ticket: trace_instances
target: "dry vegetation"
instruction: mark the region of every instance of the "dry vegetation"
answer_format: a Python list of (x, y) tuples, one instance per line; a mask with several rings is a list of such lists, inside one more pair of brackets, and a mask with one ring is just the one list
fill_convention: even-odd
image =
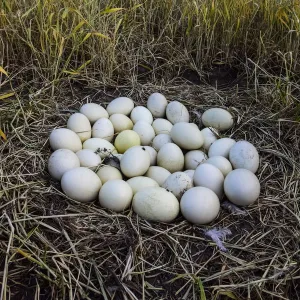
[[(1, 299), (202, 299), (300, 299), (300, 196), (299, 192), (300, 156), (299, 96), (300, 10), (299, 1), (253, 1), (219, 0), (171, 1), (147, 0), (79, 1), (3, 0), (0, 5), (0, 261)], [(51, 180), (47, 172), (47, 162), (50, 152), (48, 137), (54, 127), (65, 126), (68, 115), (86, 101), (105, 104), (116, 96), (123, 95), (132, 97), (136, 103), (144, 103), (151, 92), (162, 91), (169, 100), (178, 99), (188, 105), (196, 123), (199, 114), (210, 106), (230, 107), (236, 117), (236, 124), (226, 135), (248, 140), (258, 147), (262, 162), (258, 174), (263, 189), (258, 202), (244, 210), (245, 215), (234, 215), (225, 206), (214, 224), (207, 226), (193, 226), (180, 217), (172, 224), (155, 224), (139, 219), (130, 209), (123, 214), (115, 214), (100, 208), (97, 204), (82, 205), (66, 198), (61, 192), (59, 184)], [(205, 233), (206, 228), (229, 228), (232, 233), (224, 242), (227, 252), (220, 251)], [(191, 85), (181, 76), (198, 81), (201, 85)], [(223, 86), (208, 86), (217, 77)]]

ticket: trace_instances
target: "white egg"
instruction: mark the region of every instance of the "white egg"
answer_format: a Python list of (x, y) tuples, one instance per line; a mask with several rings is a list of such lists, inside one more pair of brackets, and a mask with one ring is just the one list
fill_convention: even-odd
[(83, 114), (79, 113), (75, 113), (69, 117), (67, 124), (67, 128), (75, 132), (79, 137), (81, 141), (82, 142), (83, 142), (88, 139), (91, 138), (91, 125), (89, 119)]
[(221, 138), (214, 142), (209, 149), (208, 154), (209, 157), (218, 156), (222, 156), (228, 159), (229, 157), (229, 153), (231, 148), (236, 142), (236, 141), (230, 138)]
[(258, 169), (259, 165), (259, 155), (255, 147), (250, 143), (246, 141), (238, 141), (230, 150), (229, 155), (229, 159), (234, 169), (247, 169), (255, 174)]
[(189, 189), (193, 186), (191, 178), (186, 174), (183, 172), (175, 172), (169, 176), (163, 184), (162, 187), (171, 192), (175, 195), (176, 198), (180, 200), (183, 194)]
[(229, 173), (225, 179), (224, 186), (224, 190), (227, 197), (230, 201), (237, 205), (243, 206), (247, 206), (253, 203), (258, 199), (260, 192), (260, 184), (258, 179), (255, 174), (250, 171), (246, 169), (236, 169)]
[(150, 111), (146, 108), (142, 106), (136, 106), (132, 111), (130, 117), (134, 124), (141, 120), (146, 122), (150, 124), (150, 126), (153, 122), (153, 117)]
[(158, 153), (157, 158), (157, 165), (166, 169), (172, 173), (183, 170), (184, 164), (184, 156), (181, 149), (175, 144), (173, 143), (168, 143), (161, 147), (161, 148)]
[(148, 146), (144, 146), (144, 147), (149, 154), (150, 156), (150, 166), (155, 166), (157, 162), (157, 151), (152, 147)]
[(218, 168), (222, 173), (224, 177), (226, 177), (228, 173), (232, 171), (232, 166), (231, 164), (225, 157), (221, 156), (213, 156), (205, 161), (205, 163), (211, 164)]
[(125, 115), (121, 114), (112, 114), (109, 119), (112, 123), (114, 128), (114, 132), (118, 133), (123, 131), (126, 130), (131, 130), (133, 127), (133, 123), (130, 118)]
[(181, 212), (185, 219), (192, 223), (201, 225), (209, 223), (214, 220), (217, 216), (220, 209), (220, 205), (219, 200), (216, 194), (211, 190), (205, 187), (195, 187), (188, 190), (182, 197), (180, 203)]
[(92, 201), (96, 199), (100, 189), (102, 185), (100, 178), (91, 170), (87, 168), (83, 167), (78, 167), (80, 168), (75, 168), (68, 171), (62, 176), (61, 182), (61, 186), (64, 193), (69, 197), (77, 201), (84, 202), (88, 202)]
[(184, 173), (185, 173), (191, 178), (192, 182), (193, 185), (193, 179), (195, 171), (196, 170), (192, 170), (188, 169), (190, 170), (185, 170)]
[(109, 116), (107, 111), (101, 106), (97, 104), (93, 103), (86, 103), (88, 104), (84, 104), (80, 109), (80, 113), (84, 114), (89, 120), (92, 124), (101, 118), (108, 118)]
[(52, 153), (48, 161), (48, 170), (52, 178), (59, 180), (60, 180), (64, 173), (74, 168), (80, 167), (80, 162), (78, 158), (75, 153), (70, 150), (66, 149), (59, 149)]
[(95, 138), (101, 138), (106, 140), (110, 142), (113, 140), (114, 136), (114, 128), (112, 123), (109, 119), (105, 118), (101, 118), (94, 123), (92, 130), (92, 137)]
[(132, 207), (135, 212), (141, 217), (145, 219), (150, 221), (163, 222), (170, 222), (174, 220), (177, 216), (179, 212), (179, 203), (176, 197), (172, 193), (167, 191), (163, 188), (159, 187), (148, 187), (136, 193), (133, 199)]
[(223, 197), (224, 191), (223, 189), (224, 177), (221, 171), (216, 167), (210, 164), (204, 163), (197, 167), (195, 171), (194, 176), (194, 185), (196, 186), (200, 186), (208, 188), (215, 192), (219, 199), (221, 200)]
[(49, 139), (50, 145), (51, 147), (54, 151), (60, 149), (68, 149), (74, 152), (76, 152), (82, 149), (82, 145), (81, 141), (79, 137), (76, 133), (69, 129), (64, 128), (60, 128), (58, 129), (54, 129), (51, 133)]
[(161, 147), (168, 143), (172, 143), (172, 140), (170, 135), (168, 134), (158, 134), (157, 137), (156, 135), (152, 141), (152, 145), (155, 150), (158, 151), (162, 148)]
[(177, 101), (172, 101), (167, 105), (166, 112), (167, 119), (173, 124), (180, 122), (189, 122), (189, 113), (187, 109), (184, 105)]
[(163, 133), (164, 134), (170, 134), (171, 130), (173, 126), (173, 124), (169, 121), (165, 119), (159, 118), (155, 120), (154, 120), (152, 124), (152, 126), (154, 129), (156, 135)]
[(202, 163), (206, 161), (208, 157), (207, 156), (205, 153), (199, 150), (192, 150), (194, 151), (190, 151), (185, 154), (185, 169), (190, 169), (194, 170)]
[(141, 190), (148, 187), (157, 187), (159, 186), (157, 182), (154, 180), (148, 177), (142, 176), (138, 176), (136, 177), (130, 178), (127, 182), (130, 186), (132, 189), (134, 195)]
[(129, 149), (124, 153), (120, 164), (122, 173), (129, 178), (143, 175), (146, 173), (150, 166), (150, 156), (149, 154), (144, 147), (142, 147), (137, 146)]
[(164, 168), (157, 166), (150, 166), (150, 167), (145, 175), (147, 177), (151, 178), (156, 181), (159, 185), (160, 186), (162, 186), (165, 181), (171, 174), (169, 171)]
[(86, 149), (90, 149), (94, 151), (94, 152), (98, 152), (101, 158), (104, 158), (110, 154), (114, 154), (118, 152), (116, 150), (115, 148), (111, 143), (104, 139), (98, 138), (93, 138), (86, 140), (83, 144), (83, 148)]
[(206, 110), (202, 115), (202, 122), (204, 126), (208, 127), (212, 127), (217, 129), (221, 131), (223, 131), (227, 130), (233, 126), (233, 117), (227, 110), (220, 108), (213, 108)]
[(135, 131), (131, 130), (125, 130), (121, 132), (120, 132), (116, 138), (114, 144), (118, 152), (122, 154), (127, 150), (132, 147), (141, 145), (141, 141), (139, 136)]
[(97, 174), (103, 184), (107, 182), (108, 181), (118, 179), (123, 179), (121, 172), (116, 168), (108, 165), (102, 165), (98, 171)]
[(120, 97), (113, 100), (109, 103), (107, 107), (107, 111), (110, 116), (114, 114), (118, 114), (129, 115), (133, 109), (134, 108), (134, 104), (133, 100), (127, 97)]
[(114, 179), (116, 180), (111, 180), (106, 182), (102, 187), (99, 193), (99, 202), (102, 207), (109, 209), (116, 212), (121, 212), (128, 208), (130, 206), (132, 199), (133, 195), (133, 191), (128, 183), (124, 181), (119, 179)]
[(147, 102), (147, 108), (149, 109), (153, 116), (158, 118), (160, 117), (164, 117), (165, 115), (167, 104), (168, 104), (166, 99), (165, 96), (160, 93), (154, 93), (150, 95)]
[(150, 145), (150, 144), (152, 140), (155, 136), (155, 132), (153, 128), (150, 124), (145, 121), (141, 120), (141, 121), (136, 122), (133, 128), (133, 132), (134, 130), (139, 136), (141, 141), (141, 145), (146, 146)]
[(200, 148), (203, 144), (204, 142), (203, 137), (201, 132), (197, 127), (192, 125), (192, 123), (179, 122), (179, 123), (174, 124), (174, 126), (173, 126), (170, 134), (173, 141), (176, 144), (183, 149), (191, 150), (195, 150)]
[(207, 151), (208, 151), (210, 147), (218, 138), (215, 132), (213, 131), (217, 131), (211, 128), (205, 128), (201, 130), (202, 135), (204, 140), (203, 148)]
[(90, 149), (84, 149), (77, 152), (76, 153), (76, 154), (79, 159), (81, 168), (82, 167), (86, 167), (92, 170), (93, 172), (101, 163), (101, 157), (92, 150)]

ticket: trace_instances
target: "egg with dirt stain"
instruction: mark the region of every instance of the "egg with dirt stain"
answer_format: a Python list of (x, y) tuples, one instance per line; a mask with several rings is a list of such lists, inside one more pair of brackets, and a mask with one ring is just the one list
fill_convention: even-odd
[(173, 193), (176, 198), (180, 200), (182, 196), (188, 189), (192, 188), (193, 184), (191, 179), (186, 173), (182, 172), (175, 172), (169, 176), (163, 184), (162, 187), (169, 191)]

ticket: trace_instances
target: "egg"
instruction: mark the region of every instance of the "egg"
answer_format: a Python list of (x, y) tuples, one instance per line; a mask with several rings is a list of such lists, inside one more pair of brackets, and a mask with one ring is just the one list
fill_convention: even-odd
[(152, 141), (152, 145), (155, 150), (158, 151), (162, 148), (161, 147), (168, 143), (172, 143), (172, 140), (170, 135), (168, 134), (158, 134)]
[(142, 176), (139, 176), (131, 178), (126, 182), (130, 185), (131, 189), (132, 187), (133, 194), (135, 194), (139, 191), (145, 188), (150, 187), (157, 187), (159, 186), (157, 182), (154, 180), (148, 177)]
[(202, 147), (207, 151), (208, 151), (211, 145), (218, 139), (217, 135), (217, 131), (215, 129), (211, 128), (205, 128), (201, 130), (202, 135), (204, 140), (204, 143)]
[(220, 205), (219, 200), (216, 194), (211, 190), (205, 187), (195, 187), (188, 190), (182, 197), (180, 202), (180, 206), (181, 212), (185, 219), (192, 223), (201, 225), (206, 224), (212, 222), (216, 218), (218, 214), (220, 209)]
[(135, 194), (133, 200), (132, 205), (134, 212), (143, 218), (150, 221), (161, 222), (170, 222), (174, 220), (177, 216), (179, 212), (179, 203), (176, 197), (171, 193), (160, 187), (149, 187), (144, 189), (143, 189)]
[(200, 186), (208, 188), (215, 192), (219, 199), (221, 200), (223, 196), (224, 192), (223, 187), (224, 181), (224, 177), (222, 173), (218, 168), (213, 165), (205, 163), (204, 163), (197, 167), (195, 171), (194, 176), (194, 185), (196, 186)]
[(192, 125), (191, 123), (179, 122), (172, 127), (171, 132), (170, 134), (173, 141), (173, 142), (183, 149), (190, 150), (194, 150), (198, 149), (202, 146), (204, 142), (203, 137), (201, 132), (197, 127)]
[(246, 169), (254, 173), (258, 170), (259, 164), (259, 155), (255, 147), (250, 143), (246, 141), (239, 141), (233, 145), (230, 150), (229, 155), (229, 159), (234, 169)]
[(175, 172), (169, 176), (163, 184), (162, 187), (174, 194), (175, 197), (180, 200), (183, 194), (189, 189), (193, 186), (191, 178), (185, 173), (183, 172)]
[(123, 178), (121, 173), (117, 168), (107, 165), (102, 165), (98, 171), (97, 170), (97, 174), (103, 184), (110, 180), (120, 179), (122, 180)]
[(149, 154), (150, 156), (150, 166), (155, 166), (157, 162), (157, 151), (152, 147), (148, 146), (144, 146), (144, 147)]
[(150, 144), (152, 140), (155, 136), (155, 132), (153, 128), (150, 124), (145, 121), (141, 120), (141, 121), (136, 122), (133, 128), (133, 132), (134, 130), (139, 136), (141, 141), (141, 145), (146, 146), (150, 145)]
[(79, 113), (75, 113), (69, 117), (67, 124), (67, 128), (75, 132), (79, 137), (81, 141), (82, 142), (83, 142), (88, 139), (91, 138), (91, 125), (89, 119), (83, 114)]
[(224, 177), (226, 177), (228, 173), (232, 171), (232, 167), (231, 164), (225, 157), (221, 156), (213, 156), (205, 161), (205, 163), (211, 164), (218, 168), (222, 173)]
[(109, 116), (107, 111), (101, 106), (97, 104), (93, 103), (86, 103), (88, 104), (84, 104), (80, 109), (80, 113), (84, 114), (89, 120), (92, 124), (96, 122), (98, 119), (103, 118), (108, 118)]
[(104, 158), (109, 155), (117, 153), (116, 149), (115, 148), (111, 143), (104, 139), (98, 138), (93, 138), (86, 140), (83, 144), (83, 148), (86, 149), (90, 149), (99, 154), (101, 158)]
[(207, 155), (203, 152), (199, 150), (192, 150), (194, 151), (190, 151), (185, 154), (185, 169), (190, 169), (194, 170), (202, 163), (208, 159)]
[(205, 127), (211, 127), (216, 128), (216, 129), (221, 131), (225, 131), (229, 129), (233, 126), (233, 117), (227, 110), (220, 108), (213, 108), (206, 110), (202, 115), (202, 122)]
[(161, 147), (159, 151), (158, 150), (157, 161), (157, 165), (166, 169), (172, 173), (183, 170), (184, 164), (184, 156), (181, 149), (175, 144), (173, 143), (168, 143)]
[(191, 179), (192, 181), (192, 185), (193, 183), (193, 179), (195, 171), (196, 170), (187, 169), (189, 170), (185, 170), (184, 173), (188, 175)]
[(70, 170), (64, 173), (61, 179), (61, 186), (64, 193), (70, 198), (77, 201), (84, 202), (88, 202), (92, 201), (96, 199), (100, 189), (102, 185), (100, 178), (91, 170), (87, 168), (83, 167), (79, 167)]
[(92, 170), (93, 171), (101, 164), (101, 160), (100, 156), (90, 149), (84, 149), (77, 152), (76, 153), (76, 154), (79, 159), (81, 168), (82, 167), (86, 167)]
[(76, 133), (69, 129), (64, 128), (60, 128), (58, 129), (54, 129), (51, 133), (49, 139), (50, 145), (51, 147), (54, 151), (60, 149), (68, 149), (74, 152), (76, 152), (82, 149), (82, 145), (81, 141), (79, 137)]
[(162, 186), (165, 181), (171, 174), (169, 171), (161, 167), (157, 166), (150, 166), (148, 170), (145, 175), (147, 177), (151, 178), (156, 181), (159, 185), (160, 186)]
[(70, 150), (66, 149), (59, 149), (54, 152), (51, 155), (48, 161), (48, 170), (52, 178), (59, 180), (61, 179), (61, 178), (65, 172), (74, 168), (80, 167), (80, 162), (78, 158), (75, 153)]
[(230, 201), (236, 205), (245, 206), (249, 205), (253, 203), (258, 199), (260, 192), (260, 184), (258, 179), (253, 172), (246, 169), (236, 169), (229, 173), (225, 179), (224, 184), (224, 188), (225, 194)]
[(146, 173), (150, 166), (150, 156), (149, 154), (144, 147), (137, 147), (137, 146), (129, 149), (125, 152), (121, 160), (120, 164), (122, 173), (129, 178), (143, 175)]
[(114, 136), (114, 127), (112, 123), (109, 119), (105, 118), (101, 118), (95, 122), (92, 128), (92, 137), (95, 138), (101, 138), (106, 140), (110, 142), (113, 140)]
[(99, 202), (102, 207), (109, 209), (116, 212), (121, 212), (125, 210), (130, 206), (132, 199), (133, 195), (133, 191), (128, 183), (124, 181), (119, 179), (114, 179), (116, 180), (111, 180), (106, 182), (102, 187), (99, 193)]
[(130, 118), (125, 115), (121, 114), (112, 114), (109, 119), (113, 125), (114, 129), (114, 132), (118, 133), (123, 131), (126, 130), (131, 130), (133, 127), (133, 123)]
[(141, 120), (146, 122), (150, 124), (150, 126), (153, 122), (153, 117), (150, 111), (146, 108), (142, 106), (136, 106), (132, 111), (130, 117), (131, 119), (134, 124)]
[(165, 96), (160, 93), (152, 93), (149, 97), (147, 103), (147, 108), (149, 109), (153, 116), (157, 118), (164, 117), (165, 115), (167, 104), (168, 104), (166, 99)]
[(228, 159), (229, 157), (229, 152), (231, 148), (236, 142), (236, 141), (230, 138), (221, 138), (214, 142), (209, 149), (208, 154), (209, 157), (218, 156), (222, 156)]
[(173, 124), (169, 121), (165, 119), (160, 118), (153, 120), (152, 126), (154, 130), (156, 135), (163, 133), (164, 134), (170, 134), (171, 130), (173, 126)]
[(110, 116), (114, 114), (118, 114), (129, 115), (133, 109), (134, 108), (134, 104), (133, 100), (127, 97), (120, 97), (113, 100), (109, 103), (107, 107), (107, 111)]
[(189, 122), (189, 113), (187, 109), (184, 105), (177, 101), (172, 101), (167, 105), (166, 112), (167, 119), (173, 124), (180, 122)]
[(114, 144), (118, 152), (122, 154), (128, 149), (135, 146), (141, 145), (141, 141), (139, 136), (135, 131), (131, 130), (125, 130), (118, 134), (118, 135), (115, 140), (115, 142)]

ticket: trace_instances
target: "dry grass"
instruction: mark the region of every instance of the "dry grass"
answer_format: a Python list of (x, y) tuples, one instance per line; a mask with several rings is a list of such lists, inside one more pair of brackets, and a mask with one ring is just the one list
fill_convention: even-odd
[[(3, 0), (0, 4), (0, 210), (0, 267), (1, 299), (167, 299), (284, 299), (295, 300), (300, 298), (300, 201), (299, 186), (300, 126), (299, 82), (300, 24), (300, 6), (298, 0), (217, 0), (140, 1), (106, 0), (61, 0), (49, 1)], [(179, 217), (171, 224), (153, 224), (140, 219), (130, 210), (121, 215), (101, 209), (97, 204), (79, 204), (66, 198), (61, 192), (59, 184), (51, 180), (47, 172), (47, 160), (50, 154), (48, 142), (49, 133), (57, 126), (65, 126), (69, 113), (87, 101), (104, 103), (119, 95), (131, 96), (137, 103), (144, 103), (148, 95), (155, 91), (162, 91), (169, 100), (178, 99), (186, 103), (193, 112), (194, 121), (198, 122), (197, 115), (207, 108), (213, 106), (230, 107), (236, 116), (236, 125), (227, 133), (237, 139), (246, 139), (256, 145), (260, 153), (261, 163), (258, 175), (262, 184), (262, 191), (258, 202), (245, 210), (245, 215), (234, 215), (224, 205), (218, 219), (210, 226), (193, 226)], [(229, 252), (221, 252), (205, 233), (205, 228), (229, 228), (233, 234), (227, 237), (224, 244)], [(218, 88), (186, 84), (176, 78), (186, 70), (193, 71), (191, 78), (199, 82), (214, 82), (215, 74), (219, 79)], [(221, 68), (217, 74), (211, 70), (217, 66)], [(220, 89), (220, 82), (225, 84), (226, 90)]]
[[(115, 89), (90, 83), (90, 87), (81, 88), (67, 85), (53, 98), (49, 98), (49, 89), (34, 97), (7, 101), (0, 108), (1, 115), (6, 112), (9, 120), (5, 129), (8, 133), (8, 142), (0, 144), (0, 188), (2, 217), (0, 222), (2, 295), (3, 299), (200, 299), (299, 299), (300, 281), (300, 265), (299, 232), (300, 228), (299, 181), (300, 128), (294, 117), (293, 104), (284, 106), (268, 86), (257, 87), (256, 94), (250, 90), (217, 90), (213, 88), (187, 85), (171, 85), (163, 87), (148, 84)], [(233, 106), (237, 118), (236, 126), (227, 134), (239, 139), (245, 138), (257, 145), (261, 158), (258, 176), (263, 187), (258, 202), (245, 210), (246, 215), (234, 215), (224, 208), (215, 222), (209, 226), (193, 226), (180, 217), (170, 224), (154, 224), (138, 218), (130, 209), (123, 214), (115, 214), (101, 208), (96, 204), (80, 204), (68, 199), (61, 193), (59, 184), (51, 180), (46, 167), (50, 151), (47, 139), (51, 130), (57, 126), (65, 126), (69, 110), (78, 109), (82, 103), (89, 101), (105, 103), (120, 94), (131, 96), (138, 103), (144, 103), (150, 92), (161, 90), (169, 100), (178, 99), (188, 104), (191, 110), (200, 112), (211, 106)], [(233, 234), (226, 239), (224, 244), (228, 251), (222, 253), (204, 233), (204, 228), (229, 228)], [(198, 122), (196, 114), (194, 121)]]

